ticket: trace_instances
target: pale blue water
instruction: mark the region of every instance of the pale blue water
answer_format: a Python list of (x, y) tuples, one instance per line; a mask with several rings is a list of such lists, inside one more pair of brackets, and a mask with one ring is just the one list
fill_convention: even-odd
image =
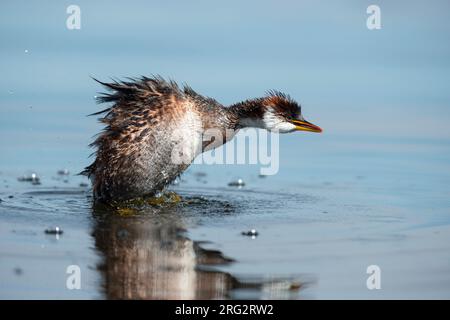
[[(107, 246), (114, 248), (114, 236), (107, 240), (101, 231), (116, 228), (134, 231), (134, 244), (145, 251), (164, 241), (152, 234), (181, 226), (189, 239), (211, 242), (207, 246), (237, 261), (217, 268), (219, 276), (191, 270), (202, 262), (188, 254), (180, 264), (192, 271), (176, 274), (189, 284), (171, 289), (140, 288), (149, 295), (127, 297), (224, 297), (217, 289), (199, 290), (199, 283), (233, 283), (221, 277), (235, 276), (239, 281), (263, 276), (296, 277), (310, 285), (304, 290), (289, 292), (265, 289), (248, 292), (239, 285), (227, 290), (227, 297), (328, 298), (410, 298), (450, 298), (449, 230), (450, 212), (450, 42), (449, 5), (447, 1), (378, 1), (382, 14), (382, 30), (370, 31), (366, 28), (366, 9), (371, 1), (324, 2), (306, 1), (210, 2), (78, 1), (82, 14), (82, 30), (67, 30), (65, 24), (67, 2), (2, 1), (0, 8), (0, 200), (0, 257), (0, 298), (94, 298), (117, 297), (114, 285), (104, 268), (96, 268), (111, 255)], [(325, 129), (322, 135), (296, 133), (280, 137), (280, 169), (277, 175), (259, 179), (259, 166), (217, 165), (194, 165), (176, 189), (184, 197), (205, 197), (206, 203), (169, 210), (167, 221), (153, 214), (143, 220), (149, 231), (121, 219), (104, 222), (92, 216), (88, 189), (78, 185), (86, 180), (72, 175), (90, 163), (88, 145), (100, 128), (93, 117), (85, 116), (99, 109), (93, 98), (101, 89), (89, 76), (101, 79), (157, 74), (190, 84), (194, 89), (227, 104), (264, 94), (270, 88), (287, 92), (302, 104), (305, 117)], [(82, 291), (65, 289), (65, 266), (79, 263), (88, 278)], [(382, 290), (367, 291), (365, 270), (369, 264), (380, 264), (384, 276)], [(41, 176), (41, 186), (17, 182), (17, 177), (33, 170)], [(43, 234), (45, 227), (58, 224), (66, 231), (59, 240)], [(244, 237), (239, 232), (256, 227), (260, 234), (255, 240)], [(240, 177), (247, 183), (243, 189), (229, 188), (227, 183)], [(57, 177), (56, 170), (67, 168), (71, 173), (67, 182)], [(113, 276), (149, 277), (149, 273), (121, 274), (123, 267)], [(135, 264), (145, 266), (156, 262), (136, 258)], [(195, 172), (206, 172), (205, 178), (195, 177)], [(162, 250), (171, 257), (171, 248)], [(185, 241), (169, 236), (176, 243)]]

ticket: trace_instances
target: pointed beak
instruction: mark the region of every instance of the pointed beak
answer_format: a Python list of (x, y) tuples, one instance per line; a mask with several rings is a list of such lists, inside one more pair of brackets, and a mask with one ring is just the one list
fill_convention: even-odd
[(290, 122), (296, 126), (295, 129), (299, 131), (306, 131), (320, 133), (322, 132), (322, 129), (319, 127), (305, 120), (293, 120)]

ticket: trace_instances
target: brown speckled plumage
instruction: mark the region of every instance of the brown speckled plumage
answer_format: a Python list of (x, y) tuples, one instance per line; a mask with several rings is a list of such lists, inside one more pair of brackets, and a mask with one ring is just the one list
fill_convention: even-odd
[(171, 161), (172, 150), (179, 145), (186, 144), (195, 151), (188, 160), (193, 160), (195, 156), (205, 150), (210, 142), (200, 142), (199, 148), (195, 143), (196, 137), (205, 130), (215, 128), (224, 132), (228, 129), (237, 130), (248, 125), (241, 119), (252, 119), (259, 122), (264, 116), (265, 112), (269, 107), (276, 115), (286, 119), (302, 119), (299, 105), (287, 96), (278, 92), (269, 92), (266, 97), (245, 101), (226, 108), (215, 100), (198, 94), (188, 86), (181, 88), (173, 81), (167, 81), (160, 77), (143, 78), (120, 82), (104, 83), (96, 80), (107, 88), (109, 92), (99, 97), (98, 102), (111, 102), (112, 106), (94, 114), (103, 116), (98, 120), (106, 126), (91, 145), (96, 148), (96, 160), (82, 172), (92, 180), (95, 199), (107, 202), (113, 200), (119, 201), (156, 194), (169, 184), (189, 166), (190, 162), (177, 164)]

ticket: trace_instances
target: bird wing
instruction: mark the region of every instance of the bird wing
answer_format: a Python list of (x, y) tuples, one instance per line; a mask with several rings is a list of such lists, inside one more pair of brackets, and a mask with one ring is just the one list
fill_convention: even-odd
[[(194, 99), (189, 93), (182, 91), (174, 81), (167, 81), (161, 77), (156, 76), (152, 77), (142, 77), (138, 79), (128, 78), (129, 81), (115, 81), (108, 83), (100, 81), (94, 78), (94, 80), (103, 85), (109, 91), (97, 97), (97, 103), (103, 103), (112, 102), (113, 104), (109, 107), (100, 111), (96, 112), (90, 115), (102, 115), (98, 120), (105, 124), (105, 128), (96, 137), (90, 146), (97, 148), (97, 159), (103, 155), (110, 153), (111, 149), (121, 143), (124, 150), (124, 144), (132, 141), (127, 141), (132, 137), (138, 141), (145, 138), (149, 130), (175, 113), (175, 108), (182, 108), (184, 104)], [(89, 176), (94, 173), (97, 167), (97, 161), (94, 162), (83, 170), (80, 174)], [(137, 145), (129, 143), (130, 147)]]

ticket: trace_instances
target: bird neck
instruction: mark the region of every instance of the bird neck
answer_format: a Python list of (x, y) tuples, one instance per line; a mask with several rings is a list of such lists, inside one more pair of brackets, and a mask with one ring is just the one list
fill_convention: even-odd
[(264, 116), (263, 98), (258, 98), (256, 99), (247, 100), (234, 104), (227, 108), (227, 110), (232, 120), (232, 124), (234, 125), (234, 129), (238, 129), (248, 127), (261, 127), (261, 123)]

